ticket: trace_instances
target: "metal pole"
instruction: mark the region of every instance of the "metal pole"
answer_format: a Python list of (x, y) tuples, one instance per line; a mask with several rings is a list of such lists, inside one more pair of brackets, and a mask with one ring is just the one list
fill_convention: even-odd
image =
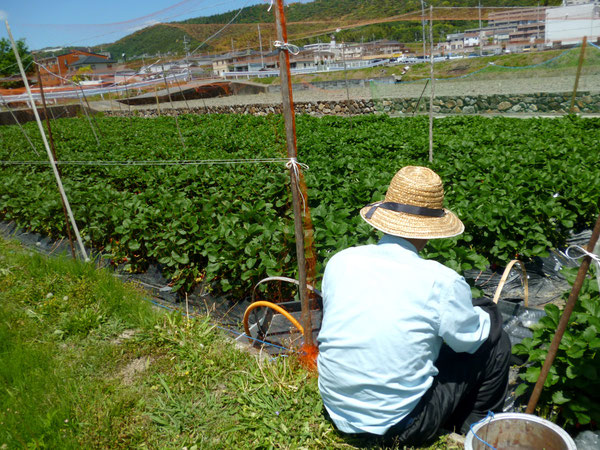
[[(36, 70), (44, 112), (51, 152), (55, 161), (57, 161), (57, 157), (49, 118), (47, 109), (46, 104), (45, 96), (43, 88), (43, 84), (40, 73), (38, 63), (34, 63)], [(76, 257), (74, 243), (72, 238), (71, 231), (69, 223), (68, 215), (63, 197), (61, 195), (61, 202), (63, 211), (65, 218), (65, 222), (67, 234), (69, 240), (72, 256), (75, 260)], [(57, 169), (59, 176), (63, 176), (58, 166), (57, 165)]]
[(429, 162), (433, 162), (433, 103), (435, 92), (434, 64), (433, 41), (433, 6), (430, 6), (430, 25), (429, 29), (430, 47), (430, 69), (431, 91), (430, 95), (429, 116)]
[(164, 64), (161, 64), (162, 69), (162, 73), (168, 95), (169, 101), (172, 109), (175, 114), (175, 119), (176, 125), (181, 142), (184, 149), (185, 149), (185, 145), (180, 128), (178, 122), (178, 115), (173, 103), (170, 93), (170, 92), (167, 79), (165, 73), (164, 68)]
[(5, 20), (5, 24), (7, 31), (23, 80), (27, 92), (30, 100), (33, 106), (33, 112), (36, 119), (41, 136), (48, 155), (59, 190), (60, 193), (64, 200), (66, 208), (78, 242), (80, 250), (86, 261), (89, 261), (86, 251), (81, 239), (78, 228), (71, 209), (59, 174), (44, 131), (29, 85), (21, 60), (16, 44), (12, 35), (10, 27), (7, 20)]
[(575, 100), (582, 68), (585, 52), (587, 41), (587, 36), (584, 36), (581, 49), (580, 54), (573, 91), (571, 100), (569, 112), (572, 113), (574, 112)]
[[(307, 290), (307, 278), (302, 217), (302, 211), (300, 203), (300, 194), (299, 184), (300, 168), (290, 163), (290, 174), (294, 219), (294, 224), (296, 243), (296, 250), (298, 263), (299, 291), (302, 311), (301, 316), (301, 322), (304, 329), (304, 338), (306, 346), (313, 346), (311, 314)], [(289, 56), (288, 50), (279, 47), (279, 59), (283, 110), (286, 132), (286, 138), (288, 157), (295, 159), (297, 155), (296, 129), (293, 102)], [(275, 10), (276, 18), (277, 38), (280, 42), (287, 43), (287, 31), (283, 4), (283, 0), (277, 0), (277, 6)], [(306, 206), (307, 199), (303, 198), (304, 206)]]
[[(569, 320), (575, 305), (584, 280), (591, 262), (591, 258), (586, 255), (583, 259), (578, 271), (576, 278), (559, 322), (557, 329), (550, 346), (539, 376), (527, 406), (526, 413), (533, 414), (549, 372), (557, 353), (561, 340), (568, 325)], [(600, 217), (599, 215), (587, 247), (587, 252), (593, 252), (595, 246), (600, 234)]]

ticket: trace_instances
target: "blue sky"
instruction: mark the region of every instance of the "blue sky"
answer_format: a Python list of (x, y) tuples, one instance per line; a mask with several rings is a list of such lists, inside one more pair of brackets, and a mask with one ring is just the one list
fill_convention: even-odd
[[(25, 38), (30, 49), (68, 45), (84, 46), (113, 42), (134, 31), (154, 23), (181, 20), (192, 17), (205, 16), (238, 9), (242, 7), (261, 3), (268, 7), (269, 0), (104, 0), (96, 2), (85, 0), (6, 0), (0, 3), (0, 10), (6, 14), (13, 35), (16, 39)], [(3, 20), (0, 27), (0, 37), (8, 37)]]

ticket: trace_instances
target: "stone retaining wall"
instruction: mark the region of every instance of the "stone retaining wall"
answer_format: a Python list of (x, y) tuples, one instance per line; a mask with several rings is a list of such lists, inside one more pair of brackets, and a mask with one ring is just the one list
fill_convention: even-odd
[[(540, 93), (524, 95), (499, 95), (464, 97), (438, 97), (434, 99), (433, 112), (438, 114), (519, 113), (566, 113), (570, 109), (571, 93)], [(375, 113), (385, 113), (393, 115), (414, 113), (419, 102), (418, 112), (429, 112), (429, 99), (424, 97), (420, 102), (416, 98), (372, 99), (367, 100), (298, 102), (294, 104), (296, 114), (323, 115), (357, 115)], [(263, 115), (281, 113), (281, 105), (265, 104), (250, 104), (248, 105), (213, 106), (178, 109), (178, 113), (193, 113), (197, 114), (220, 113)], [(600, 95), (582, 92), (577, 95), (575, 103), (575, 113), (600, 113)], [(106, 111), (105, 114), (111, 116), (127, 116), (131, 114), (146, 117), (158, 116), (158, 112), (152, 108), (147, 110), (119, 111)], [(174, 114), (173, 110), (161, 109), (161, 115)]]

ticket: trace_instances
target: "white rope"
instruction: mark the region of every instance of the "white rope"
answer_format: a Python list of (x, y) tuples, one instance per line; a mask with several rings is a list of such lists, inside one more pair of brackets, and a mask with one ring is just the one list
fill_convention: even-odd
[(270, 0), (270, 4), (268, 10), (267, 8), (267, 12), (270, 12), (274, 4), (274, 0)]
[[(243, 159), (199, 160), (135, 160), (113, 161), (104, 161), (100, 160), (94, 161), (87, 161), (65, 160), (55, 161), (55, 164), (60, 165), (91, 166), (166, 166), (189, 165), (220, 165), (229, 164), (233, 165), (237, 164), (286, 163), (286, 168), (291, 160), (282, 158), (265, 158), (261, 159)], [(51, 164), (47, 161), (6, 161), (0, 161), (0, 165), (46, 165)], [(301, 166), (308, 168), (305, 164), (301, 164)]]
[[(600, 256), (588, 251), (582, 247), (578, 245), (570, 245), (564, 252), (567, 257), (572, 260), (578, 260), (586, 256), (590, 257), (595, 263), (600, 265)], [(573, 256), (569, 253), (574, 249), (582, 253), (578, 256)]]
[(287, 43), (277, 40), (273, 42), (273, 46), (277, 48), (279, 48), (283, 50), (286, 50), (293, 55), (298, 55), (300, 51), (299, 47), (293, 44)]
[(300, 168), (304, 168), (306, 170), (310, 169), (308, 165), (304, 163), (299, 163), (295, 157), (290, 157), (285, 167), (293, 171), (297, 190), (302, 200), (302, 210), (304, 214), (306, 211), (306, 202), (301, 190), (299, 181), (300, 179)]

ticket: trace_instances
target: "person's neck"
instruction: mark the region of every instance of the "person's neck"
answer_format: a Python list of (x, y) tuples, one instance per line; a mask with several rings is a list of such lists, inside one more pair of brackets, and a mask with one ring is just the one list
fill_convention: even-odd
[(422, 251), (423, 249), (426, 245), (429, 239), (404, 238), (415, 247), (418, 252)]

